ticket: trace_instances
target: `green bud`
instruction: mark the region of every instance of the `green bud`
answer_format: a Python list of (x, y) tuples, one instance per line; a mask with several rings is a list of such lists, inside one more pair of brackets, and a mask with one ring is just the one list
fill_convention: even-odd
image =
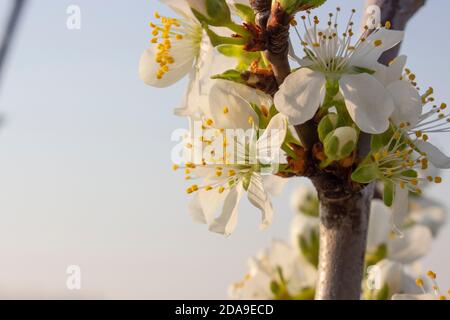
[(186, 0), (191, 8), (192, 11), (198, 20), (212, 26), (226, 26), (231, 23), (231, 12), (225, 0)]
[(318, 129), (319, 138), (321, 142), (325, 142), (324, 141), (328, 134), (339, 127), (345, 126), (344, 125), (344, 121), (340, 118), (338, 114), (332, 113), (331, 113), (324, 117), (323, 117), (319, 124)]
[(357, 144), (358, 138), (358, 134), (356, 130), (352, 127), (340, 127), (329, 133), (324, 140), (324, 151), (328, 159), (334, 161), (343, 159), (347, 157), (352, 153), (355, 148)]

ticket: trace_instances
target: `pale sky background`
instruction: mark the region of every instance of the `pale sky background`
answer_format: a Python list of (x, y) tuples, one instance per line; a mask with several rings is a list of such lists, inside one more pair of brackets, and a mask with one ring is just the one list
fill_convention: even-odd
[[(2, 80), (0, 90), (0, 111), (7, 121), (0, 132), (0, 298), (191, 298), (225, 298), (228, 285), (242, 277), (246, 270), (246, 260), (268, 244), (273, 237), (288, 238), (288, 230), (292, 215), (288, 205), (290, 193), (303, 180), (297, 179), (290, 182), (283, 195), (274, 201), (276, 213), (273, 225), (266, 232), (259, 231), (259, 213), (244, 200), (241, 205), (237, 231), (229, 239), (209, 232), (205, 226), (192, 223), (186, 209), (189, 198), (185, 193), (186, 184), (181, 173), (171, 172), (170, 152), (174, 144), (170, 139), (171, 131), (186, 125), (185, 120), (172, 116), (172, 109), (180, 101), (185, 82), (164, 90), (147, 87), (137, 77), (137, 66), (141, 52), (145, 49), (151, 36), (148, 24), (156, 9), (167, 15), (168, 10), (154, 0), (82, 0), (76, 1), (32, 0), (27, 8)], [(449, 19), (450, 1), (429, 0), (427, 6), (411, 21), (403, 49), (409, 56), (409, 66), (416, 72), (423, 87), (434, 85), (438, 100), (450, 100)], [(422, 265), (437, 271), (442, 288), (450, 288), (449, 255), (450, 226), (446, 226)], [(67, 265), (80, 265), (82, 269), (82, 291), (69, 292), (65, 286)], [(80, 5), (82, 12), (82, 30), (69, 32), (66, 27), (66, 8), (71, 4)], [(363, 1), (329, 1), (319, 12), (323, 14), (339, 5), (348, 13), (352, 5), (361, 12)], [(450, 180), (430, 191), (432, 196), (450, 205)], [(0, 17), (2, 26), (10, 1), (0, 0)], [(450, 151), (447, 135), (439, 140)]]

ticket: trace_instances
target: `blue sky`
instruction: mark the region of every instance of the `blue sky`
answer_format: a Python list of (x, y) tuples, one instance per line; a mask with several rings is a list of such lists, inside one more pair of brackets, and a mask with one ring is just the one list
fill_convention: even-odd
[[(192, 223), (186, 209), (188, 200), (182, 175), (171, 172), (170, 151), (175, 144), (169, 140), (172, 130), (186, 126), (186, 121), (173, 115), (172, 110), (181, 99), (185, 81), (168, 89), (158, 90), (145, 86), (137, 77), (138, 61), (150, 38), (148, 23), (156, 10), (169, 15), (167, 9), (154, 0), (86, 0), (72, 1), (30, 0), (0, 87), (0, 110), (6, 121), (0, 133), (0, 252), (3, 261), (0, 270), (0, 297), (7, 297), (192, 298), (225, 298), (228, 284), (241, 278), (246, 270), (246, 260), (268, 244), (273, 237), (286, 238), (292, 216), (288, 204), (290, 193), (303, 180), (297, 179), (290, 182), (283, 196), (275, 200), (276, 215), (273, 225), (265, 232), (258, 231), (259, 215), (248, 203), (242, 202), (237, 231), (229, 238), (209, 233), (206, 227)], [(437, 100), (449, 100), (450, 68), (448, 39), (450, 2), (433, 0), (415, 18), (409, 26), (403, 49), (409, 56), (409, 66), (417, 73), (419, 84), (435, 86)], [(441, 277), (441, 287), (450, 287), (448, 244), (450, 238), (448, 225), (423, 263), (425, 268), (433, 268)], [(73, 263), (82, 267), (82, 290), (76, 293), (67, 291), (65, 268)], [(66, 8), (71, 4), (79, 5), (82, 13), (82, 30), (69, 32), (66, 27)], [(335, 8), (338, 3), (346, 13), (353, 7), (362, 9), (362, 1), (330, 1), (320, 12), (324, 13)], [(445, 180), (443, 186), (431, 189), (431, 195), (449, 204), (450, 183)], [(7, 6), (3, 0), (0, 9), (0, 18), (4, 17)], [(439, 140), (450, 151), (446, 136)]]

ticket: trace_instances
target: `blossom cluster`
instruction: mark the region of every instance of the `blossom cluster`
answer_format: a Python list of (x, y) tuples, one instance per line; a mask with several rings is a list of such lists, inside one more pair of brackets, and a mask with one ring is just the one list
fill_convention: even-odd
[[(169, 86), (188, 76), (189, 80), (185, 97), (174, 113), (189, 120), (189, 133), (183, 139), (183, 161), (174, 164), (174, 170), (183, 170), (189, 183), (186, 191), (194, 197), (188, 208), (195, 221), (206, 223), (211, 231), (229, 235), (234, 231), (237, 221), (238, 205), (244, 194), (261, 213), (261, 227), (271, 224), (274, 210), (270, 200), (272, 195), (279, 193), (286, 178), (297, 176), (307, 176), (311, 170), (336, 175), (351, 190), (360, 190), (369, 183), (382, 183), (382, 198), (385, 205), (395, 212), (396, 220), (403, 216), (410, 193), (420, 194), (424, 183), (442, 183), (441, 177), (426, 172), (429, 167), (450, 169), (450, 159), (432, 143), (433, 135), (450, 130), (446, 103), (435, 104), (432, 87), (421, 93), (415, 74), (405, 67), (407, 58), (401, 55), (387, 66), (378, 62), (382, 54), (400, 43), (405, 35), (402, 31), (391, 30), (390, 22), (371, 30), (367, 25), (360, 36), (355, 35), (352, 11), (346, 24), (340, 26), (341, 8), (330, 14), (324, 23), (310, 11), (325, 1), (289, 0), (274, 1), (280, 10), (290, 17), (289, 24), (295, 32), (290, 41), (290, 60), (299, 65), (279, 84), (264, 52), (265, 48), (263, 30), (258, 26), (255, 14), (247, 0), (160, 0), (173, 10), (175, 17), (166, 17), (156, 12), (150, 26), (150, 46), (142, 55), (139, 66), (139, 75), (146, 84), (160, 88)], [(301, 136), (306, 125), (317, 137), (313, 146), (307, 146)]]

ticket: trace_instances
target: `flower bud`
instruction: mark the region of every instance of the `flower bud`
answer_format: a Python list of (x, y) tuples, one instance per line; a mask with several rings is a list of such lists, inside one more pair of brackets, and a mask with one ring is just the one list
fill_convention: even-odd
[(225, 26), (231, 23), (231, 13), (229, 8), (225, 0), (186, 0), (191, 8), (194, 14), (198, 20), (212, 26)]
[(331, 113), (324, 117), (323, 117), (319, 124), (318, 128), (319, 140), (323, 142), (329, 133), (336, 129), (336, 128), (345, 126), (345, 123), (338, 114), (332, 113)]
[(352, 127), (340, 127), (329, 133), (324, 140), (324, 150), (329, 160), (333, 160), (334, 161), (343, 159), (347, 157), (352, 153), (356, 146), (358, 138), (358, 134), (356, 130)]

